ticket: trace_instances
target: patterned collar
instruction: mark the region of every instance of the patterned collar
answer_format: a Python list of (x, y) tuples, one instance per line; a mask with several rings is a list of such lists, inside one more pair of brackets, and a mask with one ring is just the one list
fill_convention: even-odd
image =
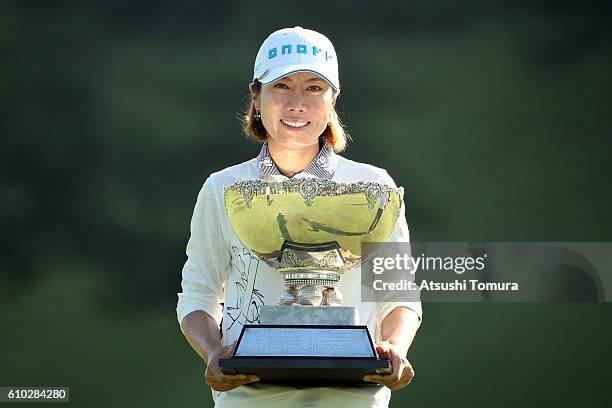
[[(337, 164), (337, 156), (330, 145), (326, 141), (315, 158), (301, 173), (306, 173), (316, 177), (330, 180), (334, 175)], [(259, 169), (259, 178), (264, 179), (268, 176), (277, 176), (282, 175), (270, 155), (267, 142), (265, 141), (257, 158), (257, 165)]]

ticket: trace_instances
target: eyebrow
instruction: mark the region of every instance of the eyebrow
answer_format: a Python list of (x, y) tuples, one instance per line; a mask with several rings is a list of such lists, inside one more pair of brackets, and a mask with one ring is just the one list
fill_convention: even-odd
[[(313, 77), (308, 79), (304, 82), (326, 81), (322, 78), (318, 77)], [(290, 82), (293, 82), (293, 80), (287, 76), (288, 77), (286, 77), (279, 79), (279, 81), (284, 80), (286, 80)]]

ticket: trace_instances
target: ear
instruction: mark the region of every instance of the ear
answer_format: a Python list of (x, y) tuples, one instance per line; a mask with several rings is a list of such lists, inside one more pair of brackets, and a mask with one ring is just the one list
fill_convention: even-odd
[(333, 92), (332, 101), (332, 106), (335, 107), (336, 101), (338, 96), (340, 92), (339, 91), (335, 91)]
[(260, 110), (260, 104), (259, 95), (254, 89), (254, 85), (255, 84), (251, 83), (249, 85), (250, 95), (251, 93), (251, 98), (253, 101), (254, 105), (257, 110)]

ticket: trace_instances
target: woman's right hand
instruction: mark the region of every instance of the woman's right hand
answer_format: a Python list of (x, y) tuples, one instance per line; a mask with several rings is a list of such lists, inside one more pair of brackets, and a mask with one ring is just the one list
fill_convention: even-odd
[(222, 392), (231, 390), (245, 384), (260, 381), (259, 377), (253, 375), (239, 374), (233, 375), (223, 374), (218, 364), (220, 358), (230, 358), (236, 346), (236, 341), (232, 345), (226, 348), (222, 346), (212, 351), (208, 356), (208, 362), (205, 374), (205, 383), (213, 389), (213, 390)]

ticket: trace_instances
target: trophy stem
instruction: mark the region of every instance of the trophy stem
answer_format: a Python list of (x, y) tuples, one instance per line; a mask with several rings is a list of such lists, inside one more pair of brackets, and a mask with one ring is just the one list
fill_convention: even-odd
[(337, 287), (339, 282), (340, 277), (339, 273), (326, 271), (303, 271), (289, 271), (284, 273), (285, 289), (281, 295), (279, 303), (285, 305), (299, 304), (301, 305), (326, 306), (341, 305), (344, 298)]
[(343, 302), (343, 296), (337, 287), (332, 286), (326, 288), (322, 293), (323, 296), (321, 305), (328, 306), (341, 305)]
[(316, 306), (320, 305), (323, 298), (322, 292), (317, 285), (309, 284), (302, 286), (298, 291), (298, 302), (302, 305), (311, 305)]
[(282, 305), (290, 305), (294, 304), (298, 302), (298, 290), (296, 286), (294, 285), (286, 285), (286, 286), (285, 290), (281, 294), (279, 303)]

